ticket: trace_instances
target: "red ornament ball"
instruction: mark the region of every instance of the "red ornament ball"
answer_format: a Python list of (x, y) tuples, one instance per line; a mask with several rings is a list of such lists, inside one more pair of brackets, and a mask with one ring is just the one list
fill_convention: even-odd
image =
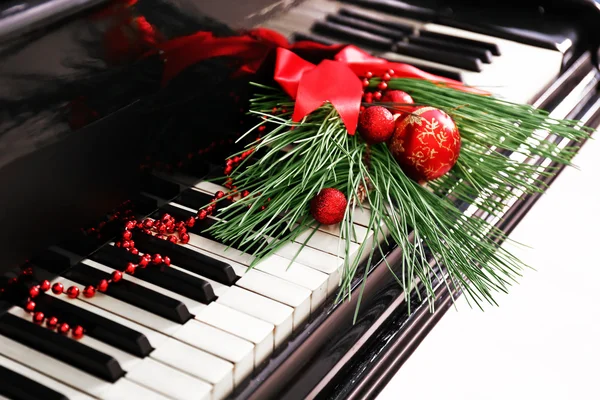
[(394, 133), (388, 144), (390, 151), (407, 175), (417, 181), (429, 181), (440, 177), (449, 171), (454, 165), (458, 159), (461, 145), (461, 140), (459, 132), (453, 120), (444, 111), (428, 106), (421, 106), (414, 109), (409, 113), (397, 120)]
[(336, 224), (343, 220), (347, 204), (347, 200), (344, 194), (340, 191), (334, 188), (324, 188), (311, 200), (310, 208), (312, 216), (320, 223), (326, 225)]
[(370, 144), (385, 142), (391, 137), (394, 131), (394, 118), (391, 112), (387, 108), (380, 106), (372, 106), (365, 109), (360, 115), (358, 126), (358, 130), (365, 141)]
[(407, 93), (403, 91), (399, 90), (391, 90), (386, 92), (382, 98), (382, 102), (386, 102), (404, 104), (413, 104), (414, 102), (411, 96)]

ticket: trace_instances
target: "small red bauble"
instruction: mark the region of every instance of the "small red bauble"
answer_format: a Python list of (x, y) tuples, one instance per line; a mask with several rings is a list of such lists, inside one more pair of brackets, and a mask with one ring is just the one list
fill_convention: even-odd
[(58, 332), (62, 334), (66, 334), (69, 332), (70, 326), (66, 323), (61, 323), (58, 327)]
[(113, 282), (118, 282), (122, 280), (123, 276), (122, 272), (120, 271), (113, 271), (112, 275), (111, 276)]
[(422, 106), (414, 109), (403, 117), (397, 120), (394, 134), (388, 144), (390, 151), (407, 175), (417, 181), (426, 181), (436, 179), (448, 172), (455, 164), (459, 156), (461, 141), (459, 132), (453, 120), (445, 112), (432, 107)]
[(152, 263), (155, 265), (161, 264), (163, 261), (163, 259), (161, 255), (159, 254), (154, 254), (152, 257)]
[(370, 144), (385, 142), (391, 137), (394, 131), (394, 118), (391, 112), (387, 108), (380, 106), (373, 106), (365, 109), (360, 115), (358, 126), (358, 130), (365, 141)]
[(336, 188), (324, 188), (311, 200), (310, 208), (312, 216), (320, 223), (326, 225), (335, 224), (340, 222), (343, 220), (347, 204), (347, 200), (344, 194)]
[(30, 288), (29, 292), (29, 296), (32, 298), (33, 298), (37, 297), (40, 293), (40, 287), (38, 286), (34, 286)]
[(33, 321), (38, 324), (43, 322), (45, 317), (43, 313), (41, 312), (35, 312), (33, 315)]
[[(129, 262), (126, 267), (126, 268), (124, 272), (128, 274), (133, 275), (135, 272), (136, 267), (134, 263)], [(143, 260), (145, 261), (146, 260), (142, 258), (142, 260)], [(143, 266), (142, 268), (144, 268)], [(146, 264), (147, 266), (147, 263)]]
[(25, 308), (26, 310), (31, 312), (35, 310), (36, 305), (35, 302), (31, 301), (28, 301), (25, 306)]
[(166, 256), (164, 257), (163, 258), (163, 263), (168, 266), (170, 266), (171, 262), (170, 257)]
[(79, 294), (80, 291), (78, 287), (74, 286), (70, 286), (67, 290), (66, 292), (69, 298), (77, 298)]
[(53, 293), (58, 295), (63, 293), (64, 287), (62, 283), (58, 282), (53, 285), (52, 286), (52, 291)]
[(386, 92), (382, 98), (382, 102), (386, 102), (404, 104), (414, 104), (414, 101), (411, 96), (407, 93), (403, 91), (399, 90), (391, 90)]

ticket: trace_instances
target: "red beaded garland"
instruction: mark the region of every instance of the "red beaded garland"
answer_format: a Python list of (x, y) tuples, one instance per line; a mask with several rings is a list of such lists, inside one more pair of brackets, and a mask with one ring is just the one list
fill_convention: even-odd
[(387, 102), (403, 104), (413, 104), (414, 102), (411, 96), (407, 93), (403, 91), (399, 90), (388, 90), (382, 98), (382, 102)]
[(58, 320), (56, 317), (52, 316), (46, 320), (46, 326), (50, 329), (55, 329), (58, 324), (59, 321)]
[(41, 291), (45, 292), (47, 291), (51, 288), (51, 284), (50, 281), (46, 280), (43, 280), (40, 284), (39, 286)]
[(459, 156), (461, 141), (460, 134), (453, 120), (445, 112), (432, 107), (422, 106), (415, 108), (412, 112), (397, 120), (394, 134), (388, 144), (390, 151), (408, 176), (417, 181), (433, 180), (447, 173), (455, 164)]
[(105, 292), (108, 288), (109, 284), (107, 280), (103, 279), (98, 283), (97, 288), (97, 290), (100, 292)]
[(311, 201), (310, 206), (311, 214), (319, 223), (327, 225), (339, 223), (343, 220), (347, 204), (347, 200), (344, 194), (336, 188), (324, 188)]
[(32, 286), (29, 291), (29, 295), (31, 298), (35, 298), (36, 297), (40, 294), (40, 290), (39, 286)]
[(111, 278), (113, 282), (118, 282), (122, 279), (123, 275), (121, 271), (113, 271)]
[(35, 312), (33, 315), (33, 321), (38, 324), (43, 322), (44, 320), (44, 313), (40, 312)]
[(63, 322), (58, 327), (58, 332), (62, 334), (67, 334), (69, 331), (70, 327), (67, 323)]
[(62, 283), (58, 282), (53, 285), (52, 286), (52, 292), (57, 295), (62, 294), (64, 289), (64, 287)]
[(77, 326), (72, 329), (72, 336), (77, 339), (83, 337), (84, 331), (83, 327), (79, 326)]
[(392, 136), (395, 124), (393, 115), (387, 108), (380, 106), (371, 106), (364, 110), (360, 115), (358, 125), (358, 130), (365, 141), (370, 144), (385, 142)]

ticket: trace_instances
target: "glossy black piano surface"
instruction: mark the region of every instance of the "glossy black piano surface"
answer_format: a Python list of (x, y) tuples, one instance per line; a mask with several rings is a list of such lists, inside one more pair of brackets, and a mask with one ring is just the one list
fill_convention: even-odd
[[(590, 126), (598, 126), (600, 102), (593, 62), (600, 32), (600, 12), (595, 14), (593, 2), (528, 2), (480, 8), (477, 2), (368, 0), (340, 1), (335, 11), (319, 13), (306, 2), (261, 0), (246, 2), (176, 0), (80, 1), (7, 1), (0, 4), (0, 188), (1, 257), (0, 334), (21, 340), (27, 329), (7, 310), (14, 304), (22, 305), (26, 292), (9, 286), (25, 264), (33, 268), (32, 277), (23, 279), (53, 279), (59, 274), (83, 285), (90, 274), (104, 274), (77, 262), (111, 239), (110, 232), (100, 239), (82, 239), (81, 231), (96, 225), (128, 199), (138, 215), (152, 215), (159, 206), (156, 197), (189, 205), (196, 201), (167, 179), (174, 171), (200, 180), (219, 169), (226, 155), (234, 152), (233, 140), (249, 125), (241, 109), (247, 96), (247, 81), (229, 78), (233, 66), (226, 58), (204, 61), (183, 72), (166, 87), (160, 86), (164, 61), (151, 51), (156, 43), (205, 30), (224, 36), (261, 24), (289, 24), (289, 37), (361, 44), (369, 50), (386, 38), (372, 27), (374, 21), (402, 32), (398, 18), (486, 35), (488, 39), (457, 39), (460, 64), (444, 58), (427, 58), (432, 46), (449, 46), (449, 33), (439, 33), (423, 25), (403, 42), (420, 50), (406, 55), (407, 46), (393, 47), (398, 56), (410, 56), (423, 69), (467, 82), (478, 74), (492, 74), (485, 64), (481, 71), (469, 70), (462, 61), (488, 54), (491, 63), (521, 63), (530, 69), (535, 60), (509, 59), (496, 48), (496, 38), (531, 47), (557, 60), (555, 76), (530, 94), (531, 103), (570, 118), (581, 118)], [(377, 266), (370, 272), (359, 315), (353, 324), (357, 296), (342, 304), (334, 304), (332, 295), (230, 394), (236, 398), (373, 398), (451, 305), (451, 294), (440, 281), (435, 314), (422, 304), (408, 312), (400, 289), (385, 266)], [(131, 288), (107, 294), (183, 326), (190, 317), (186, 305), (144, 287)], [(47, 298), (43, 306), (79, 323), (99, 326), (92, 337), (144, 358), (153, 352), (141, 333), (135, 345), (102, 330), (108, 322)], [(207, 304), (214, 300), (211, 284), (202, 279), (190, 280), (187, 290), (177, 284), (188, 279), (185, 271), (176, 270), (163, 279), (149, 272), (138, 279)], [(116, 383), (122, 370), (105, 365), (101, 355), (89, 352), (90, 365), (75, 359), (71, 365)], [(500, 225), (508, 234), (538, 197), (524, 197), (510, 208)], [(0, 394), (15, 397), (24, 372), (0, 357), (0, 366), (18, 374), (13, 392), (2, 393), (4, 383), (0, 378)], [(108, 266), (123, 255), (103, 255), (102, 250), (91, 258)], [(70, 259), (45, 250), (53, 244), (72, 251)], [(52, 356), (51, 338), (34, 348)], [(31, 385), (31, 391), (50, 398), (59, 395)], [(137, 333), (115, 322), (123, 336), (134, 338)], [(190, 271), (195, 260), (186, 265), (186, 254), (179, 254), (183, 269)], [(393, 266), (398, 249), (390, 248), (387, 258)], [(217, 273), (209, 278), (228, 286), (227, 280)], [(213, 259), (204, 260), (217, 270), (223, 266)], [(364, 23), (350, 27), (343, 25), (354, 18)], [(68, 353), (78, 352), (72, 343), (66, 343)], [(357, 15), (356, 9), (374, 12)]]

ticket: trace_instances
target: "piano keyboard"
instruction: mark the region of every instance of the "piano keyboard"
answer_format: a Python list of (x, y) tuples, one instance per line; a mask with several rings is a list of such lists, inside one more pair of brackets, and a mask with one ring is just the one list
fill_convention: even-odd
[(292, 40), (312, 40), (328, 44), (337, 43), (355, 44), (377, 56), (393, 61), (409, 63), (432, 73), (459, 80), (468, 85), (480, 87), (508, 100), (521, 103), (529, 103), (557, 77), (561, 69), (563, 54), (559, 51), (546, 49), (438, 24), (419, 21), (403, 16), (401, 9), (382, 12), (382, 3), (394, 3), (377, 0), (348, 0), (342, 1), (308, 0), (285, 13), (265, 22), (263, 26), (280, 32)]
[[(86, 328), (85, 337), (77, 340), (35, 324), (17, 301), (0, 304), (0, 396), (13, 399), (116, 399), (133, 398), (156, 399), (223, 399), (269, 360), (337, 290), (344, 259), (338, 255), (340, 243), (336, 228), (320, 227), (299, 254), (300, 245), (308, 236), (300, 237), (251, 269), (252, 257), (217, 241), (203, 230), (206, 226), (190, 228), (190, 242), (184, 245), (175, 245), (150, 237), (135, 237), (137, 246), (145, 253), (165, 253), (172, 259), (172, 265), (140, 270), (91, 298), (66, 299), (49, 291), (35, 299), (41, 310), (73, 325), (80, 324)], [(379, 56), (395, 61), (412, 63), (426, 70), (487, 89), (512, 101), (528, 102), (557, 76), (561, 68), (562, 53), (440, 25), (418, 21), (377, 11), (369, 0), (344, 2), (309, 0), (298, 7), (263, 24), (294, 39), (308, 39), (331, 43), (355, 43)], [(152, 218), (167, 212), (179, 219), (185, 219), (209, 201), (215, 192), (224, 188), (196, 177), (177, 175), (157, 175), (145, 183), (143, 196), (155, 200), (159, 208)], [(50, 282), (80, 287), (97, 282), (137, 258), (110, 243), (67, 270), (51, 260), (39, 260), (33, 267), (36, 273), (56, 277)], [(381, 241), (368, 230), (368, 210), (356, 209), (355, 214), (355, 235), (352, 239), (350, 257), (357, 257), (359, 243)], [(50, 250), (70, 259), (77, 258), (77, 248), (55, 247)]]

